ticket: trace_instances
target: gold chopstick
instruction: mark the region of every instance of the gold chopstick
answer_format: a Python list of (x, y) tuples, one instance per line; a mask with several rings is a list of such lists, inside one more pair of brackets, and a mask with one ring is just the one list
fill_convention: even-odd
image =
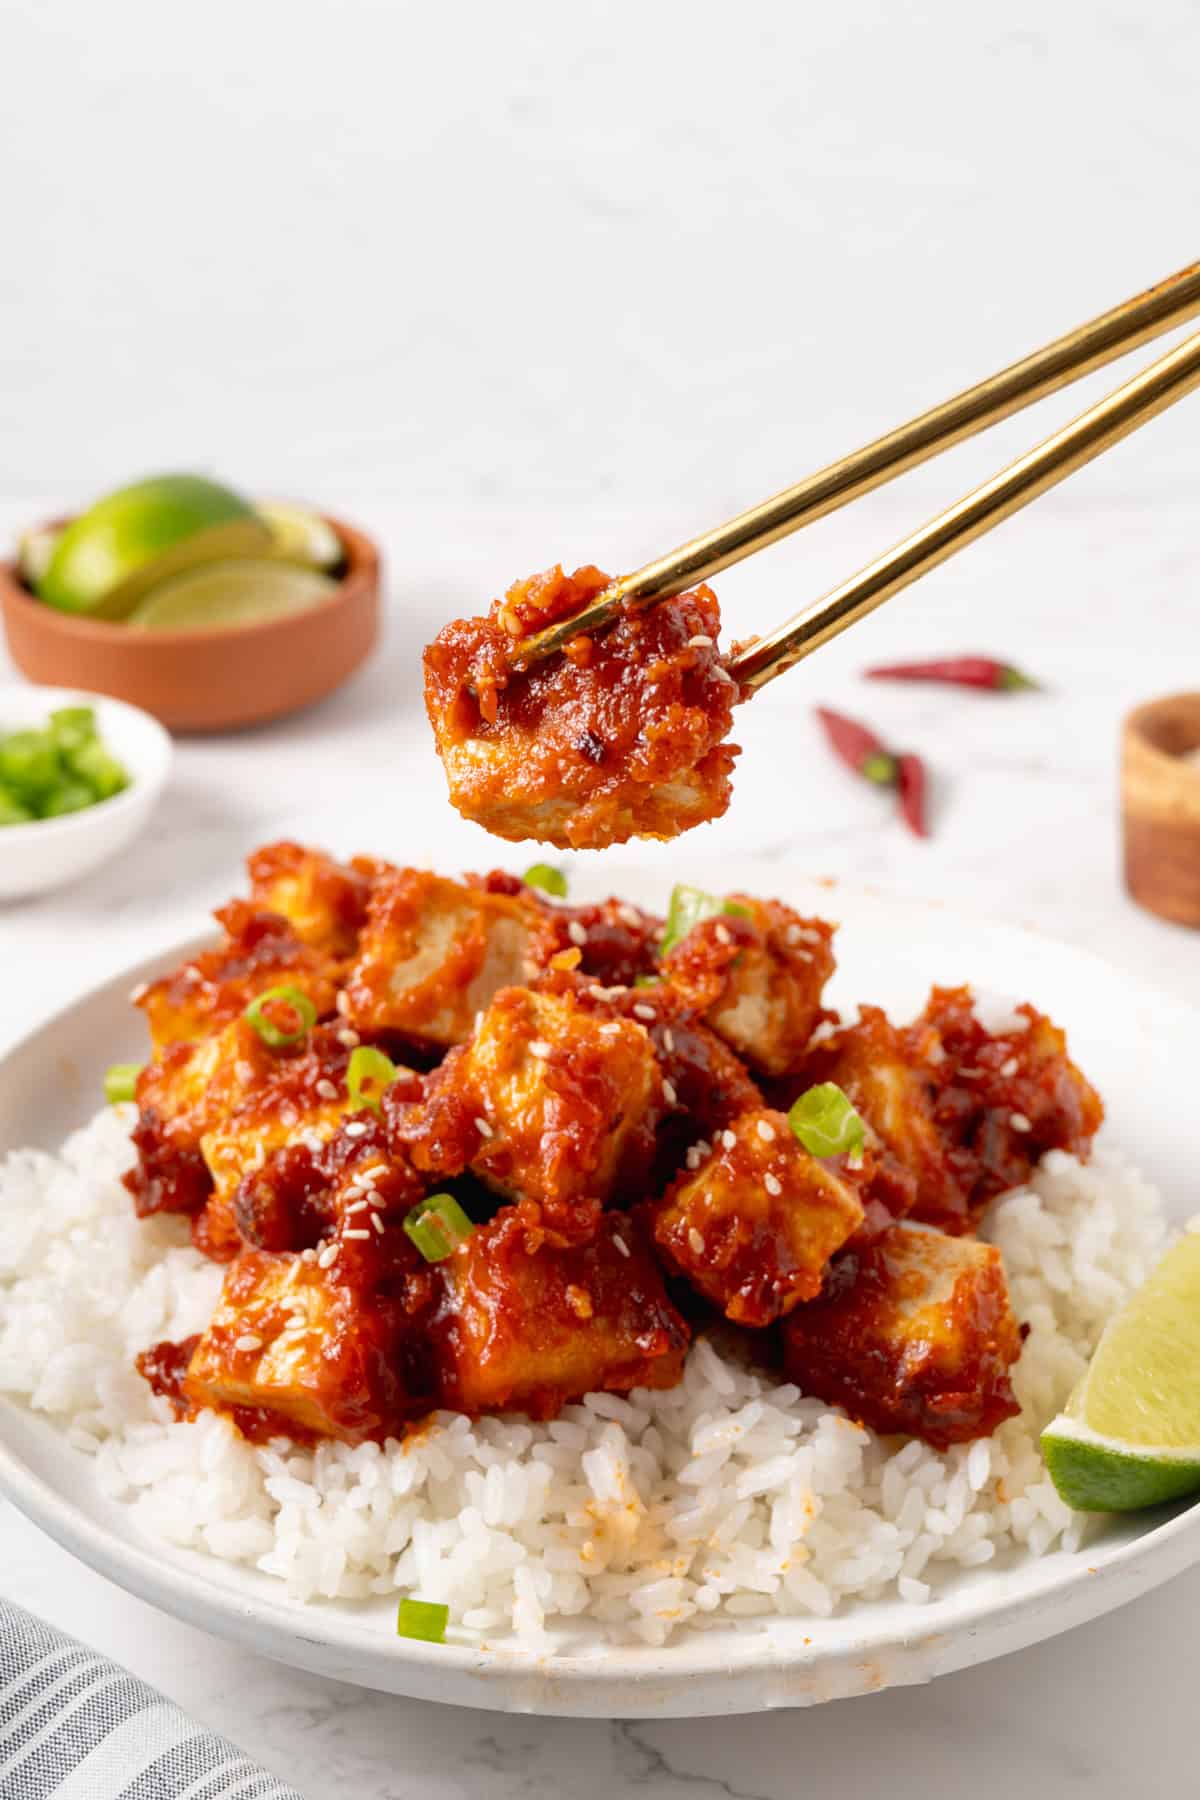
[(1176, 274), (782, 492), (613, 583), (581, 612), (523, 640), (514, 647), (513, 664), (523, 666), (552, 654), (579, 633), (604, 628), (627, 603), (649, 603), (680, 592), (889, 481), (935, 455), (1110, 362), (1200, 313), (1200, 262)]
[(763, 639), (752, 641), (728, 666), (733, 679), (753, 690), (759, 689), (885, 601), (1200, 386), (1200, 337), (1199, 333), (1180, 344), (1084, 413)]

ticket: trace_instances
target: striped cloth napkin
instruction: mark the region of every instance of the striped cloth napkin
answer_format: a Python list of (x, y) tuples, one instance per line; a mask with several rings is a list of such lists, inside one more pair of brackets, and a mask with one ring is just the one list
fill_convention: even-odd
[(231, 1742), (203, 1727), (126, 1670), (0, 1598), (0, 1800), (304, 1800), (300, 1793), (245, 1757)]

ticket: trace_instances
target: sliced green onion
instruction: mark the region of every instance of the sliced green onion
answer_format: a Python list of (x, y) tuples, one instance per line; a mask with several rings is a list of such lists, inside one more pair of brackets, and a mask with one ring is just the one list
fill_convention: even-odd
[(644, 973), (638, 973), (634, 979), (634, 986), (638, 988), (644, 988), (661, 984), (661, 978), (657, 976)]
[(397, 1621), (397, 1635), (422, 1641), (440, 1643), (444, 1641), (449, 1615), (447, 1604), (426, 1602), (404, 1597), (399, 1603)]
[(396, 1077), (397, 1067), (385, 1053), (375, 1047), (359, 1046), (353, 1050), (348, 1062), (346, 1079), (347, 1089), (352, 1106), (359, 1109), (367, 1107), (377, 1112), (381, 1111), (380, 1097), (383, 1091)]
[(59, 748), (65, 753), (80, 749), (87, 743), (95, 741), (97, 733), (94, 708), (83, 706), (61, 708), (52, 711), (49, 716), (49, 730)]
[(410, 1210), (404, 1221), (404, 1231), (427, 1262), (435, 1263), (446, 1259), (474, 1233), (475, 1226), (454, 1197), (447, 1193), (438, 1193), (425, 1198)]
[(565, 873), (558, 867), (545, 863), (535, 863), (526, 870), (522, 878), (524, 885), (537, 888), (557, 898), (566, 898), (568, 893), (568, 885)]
[(35, 813), (12, 793), (7, 787), (0, 785), (0, 826), (4, 826), (29, 822), (36, 817)]
[[(283, 984), (271, 988), (258, 995), (245, 1009), (243, 1017), (270, 1048), (280, 1048), (297, 1042), (304, 1038), (315, 1023), (317, 1016), (316, 1008), (309, 997), (293, 985)], [(298, 1023), (294, 1030), (281, 1029), (267, 1014), (265, 1008), (271, 1005), (287, 1007), (296, 1015)]]
[(73, 774), (90, 786), (96, 799), (103, 800), (115, 795), (129, 785), (129, 777), (124, 767), (99, 741), (92, 739), (64, 751), (65, 760)]
[(664, 955), (685, 938), (696, 925), (719, 916), (748, 916), (746, 908), (687, 884), (677, 884), (671, 892), (664, 936), (659, 953)]
[(56, 784), (43, 798), (41, 804), (41, 818), (52, 818), (87, 809), (96, 804), (97, 796), (92, 787), (83, 781), (67, 778)]
[(0, 778), (20, 802), (34, 805), (55, 786), (61, 777), (61, 762), (55, 741), (48, 731), (25, 729), (0, 737)]
[(111, 1105), (134, 1100), (136, 1083), (144, 1065), (129, 1063), (119, 1063), (110, 1066), (106, 1071), (103, 1084), (106, 1101)]
[(796, 1100), (788, 1114), (788, 1121), (794, 1135), (811, 1154), (817, 1157), (847, 1156), (861, 1161), (865, 1140), (864, 1122), (842, 1089), (834, 1083), (828, 1082), (811, 1088)]

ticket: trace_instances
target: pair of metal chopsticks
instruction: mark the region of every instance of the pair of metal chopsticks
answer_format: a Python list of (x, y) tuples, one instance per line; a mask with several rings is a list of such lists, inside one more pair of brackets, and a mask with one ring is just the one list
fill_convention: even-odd
[[(603, 629), (625, 607), (649, 605), (683, 591), (1132, 350), (1200, 313), (1200, 263), (1196, 263), (802, 481), (613, 583), (582, 611), (520, 642), (513, 652), (516, 667), (547, 657), (579, 633)], [(771, 633), (746, 645), (728, 666), (733, 677), (753, 693), (878, 606), (1200, 385), (1200, 336), (1190, 337), (1077, 418)]]

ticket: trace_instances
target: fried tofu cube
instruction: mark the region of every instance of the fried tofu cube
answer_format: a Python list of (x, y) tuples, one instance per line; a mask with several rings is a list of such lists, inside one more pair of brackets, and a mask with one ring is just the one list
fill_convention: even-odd
[(247, 859), (253, 905), (286, 918), (301, 941), (338, 959), (351, 956), (356, 948), (376, 869), (363, 859), (356, 859), (349, 865), (340, 864), (324, 853), (286, 840), (259, 848)]
[(636, 1387), (667, 1388), (680, 1381), (688, 1339), (687, 1328), (667, 1297), (662, 1278), (635, 1221), (627, 1215), (606, 1214), (592, 1243), (560, 1249), (543, 1242), (533, 1252), (519, 1210), (509, 1207), (478, 1229), (438, 1268), (444, 1283), (444, 1299), (430, 1330), (441, 1375), (441, 1404), (472, 1414), (518, 1409), (540, 1419), (553, 1416), (566, 1404), (596, 1390), (623, 1393)]
[(201, 1152), (202, 1139), (255, 1088), (265, 1085), (276, 1071), (277, 1059), (243, 1018), (235, 1018), (221, 1029), (195, 1042), (179, 1041), (166, 1046), (158, 1058), (143, 1069), (137, 1083), (138, 1120), (131, 1136), (139, 1157), (135, 1166), (124, 1178), (140, 1217), (159, 1211), (194, 1213), (204, 1205), (212, 1180)]
[(486, 617), (453, 621), (424, 652), (426, 706), (454, 807), (495, 835), (517, 841), (534, 837), (563, 847), (599, 848), (637, 836), (667, 838), (724, 813), (729, 803), (736, 747), (727, 742), (738, 692), (717, 646), (721, 620), (716, 595), (706, 587), (662, 601), (651, 610), (623, 612), (601, 635), (577, 638), (568, 653), (517, 672), (509, 657), (516, 638), (584, 605), (609, 583), (602, 571), (587, 565), (569, 576), (557, 567), (515, 585)]
[(275, 1060), (267, 1079), (255, 1087), (200, 1139), (200, 1150), (212, 1178), (213, 1190), (192, 1230), (197, 1247), (218, 1260), (225, 1260), (242, 1246), (233, 1207), (243, 1177), (262, 1167), (274, 1153), (290, 1143), (317, 1150), (330, 1140), (355, 1109), (345, 1085), (349, 1051), (329, 1028), (317, 1028), (302, 1055)]
[(940, 1449), (992, 1433), (999, 1424), (1019, 1411), (1008, 1374), (1021, 1352), (1021, 1332), (1011, 1308), (1002, 1258), (994, 1246), (909, 1225), (896, 1225), (863, 1249), (850, 1249), (835, 1261), (821, 1298), (790, 1313), (781, 1330), (786, 1373), (805, 1393), (844, 1407), (851, 1417), (882, 1433), (909, 1433)]
[(204, 1037), (242, 1012), (254, 998), (275, 985), (295, 986), (312, 1001), (321, 1019), (334, 1013), (337, 989), (336, 966), (327, 955), (302, 941), (284, 918), (235, 901), (216, 914), (228, 934), (223, 944), (195, 955), (170, 974), (146, 985), (134, 998), (145, 1013), (156, 1051), (174, 1042)]
[(735, 893), (728, 897), (729, 914), (697, 924), (663, 961), (664, 976), (703, 1011), (707, 1024), (758, 1072), (773, 1076), (785, 1075), (798, 1067), (822, 1013), (822, 992), (835, 966), (832, 948), (833, 927), (823, 920), (803, 917), (780, 902)]
[(373, 890), (356, 958), (339, 1005), (352, 1026), (370, 1032), (390, 1030), (439, 1049), (462, 1042), (470, 1035), (476, 1014), (487, 1006), (499, 989), (528, 979), (535, 970), (530, 948), (544, 928), (536, 905), (524, 896), (490, 892), (413, 869), (383, 874)]
[(576, 1240), (588, 1237), (603, 1206), (625, 1184), (642, 1179), (653, 1155), (654, 1129), (663, 1107), (663, 1080), (646, 1027), (631, 1018), (603, 1019), (584, 1009), (573, 995), (509, 988), (495, 995), (455, 1070), (454, 1083), (477, 1122), (478, 1144), (468, 1163), (474, 1173), (501, 1195), (535, 1204), (547, 1229)]
[(184, 1400), (194, 1407), (209, 1407), (228, 1412), (254, 1435), (280, 1431), (355, 1441), (382, 1435), (396, 1420), (428, 1406), (428, 1395), (415, 1395), (406, 1387), (404, 1341), (418, 1330), (395, 1300), (347, 1281), (339, 1262), (324, 1268), (316, 1258), (245, 1249), (230, 1266), (214, 1316), (195, 1346), (182, 1387)]
[(814, 1158), (797, 1142), (784, 1115), (765, 1108), (742, 1116), (719, 1133), (709, 1154), (682, 1174), (648, 1210), (656, 1244), (670, 1264), (735, 1323), (762, 1328), (818, 1294), (830, 1259), (863, 1223), (863, 1208), (854, 1187), (830, 1166)]
[(970, 1221), (969, 1192), (935, 1116), (940, 1048), (930, 1034), (894, 1027), (880, 1008), (863, 1006), (858, 1023), (841, 1029), (823, 1043), (807, 1064), (802, 1087), (831, 1081), (842, 1089), (868, 1126), (876, 1148), (893, 1158), (911, 1177), (910, 1214), (954, 1232), (966, 1229)]
[[(1002, 1030), (989, 1030), (977, 1016), (970, 988), (936, 989), (912, 1030), (912, 1036), (932, 1036), (937, 1048), (933, 1074), (936, 1082), (935, 1123), (967, 1191), (967, 1211), (973, 1222), (999, 1193), (1025, 1182), (1041, 1155), (1058, 1148), (1085, 1159), (1105, 1114), (1101, 1099), (1069, 1057), (1065, 1034), (1046, 1016), (1028, 1004), (1018, 1007)], [(941, 1224), (941, 1216), (923, 1199), (912, 1215)]]

